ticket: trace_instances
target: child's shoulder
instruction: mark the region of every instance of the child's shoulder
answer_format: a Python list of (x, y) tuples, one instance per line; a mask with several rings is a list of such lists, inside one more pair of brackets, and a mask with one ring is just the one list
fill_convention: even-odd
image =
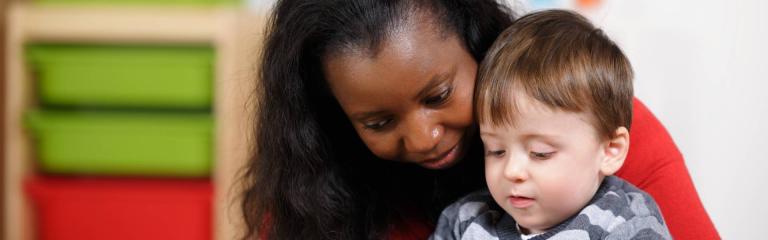
[(494, 201), (489, 191), (487, 190), (481, 190), (479, 191), (473, 192), (459, 199), (444, 209), (440, 217), (447, 217), (453, 219), (457, 219), (468, 220), (483, 214), (483, 213), (491, 211), (497, 211), (498, 206)]
[(490, 237), (486, 239), (493, 239), (491, 234), (485, 231), (491, 226), (494, 226), (501, 217), (504, 212), (494, 201), (490, 193), (486, 189), (468, 194), (447, 207), (442, 212), (435, 230), (430, 239), (458, 239), (467, 234), (468, 231), (476, 235)]
[(630, 183), (615, 176), (608, 176), (601, 186), (591, 204), (584, 208), (570, 225), (580, 225), (584, 224), (593, 226), (589, 230), (600, 232), (596, 235), (611, 236), (621, 236), (620, 239), (628, 239), (636, 237), (650, 237), (650, 239), (671, 239), (660, 211), (657, 205), (651, 196)]
[(605, 178), (604, 186), (602, 190), (598, 191), (598, 195), (594, 204), (605, 210), (610, 210), (616, 214), (627, 219), (634, 217), (645, 217), (650, 216), (655, 217), (663, 221), (663, 219), (656, 203), (652, 196), (630, 183), (616, 176), (609, 176)]

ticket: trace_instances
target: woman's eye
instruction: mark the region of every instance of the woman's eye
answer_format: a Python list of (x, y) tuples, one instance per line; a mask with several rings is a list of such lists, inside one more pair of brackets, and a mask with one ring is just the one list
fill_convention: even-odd
[(390, 123), (392, 120), (391, 118), (387, 118), (382, 120), (365, 123), (364, 126), (365, 128), (373, 130), (379, 130), (383, 129), (386, 125)]
[(546, 160), (551, 158), (555, 153), (554, 151), (552, 152), (533, 152), (533, 151), (529, 154), (532, 159), (541, 160)]
[(503, 157), (505, 155), (506, 151), (504, 150), (491, 150), (493, 151), (488, 151), (486, 152), (486, 156), (499, 157)]
[(447, 88), (446, 88), (437, 95), (435, 96), (429, 97), (424, 100), (424, 103), (428, 105), (433, 105), (433, 106), (442, 104), (443, 103), (448, 99), (452, 91), (451, 87)]

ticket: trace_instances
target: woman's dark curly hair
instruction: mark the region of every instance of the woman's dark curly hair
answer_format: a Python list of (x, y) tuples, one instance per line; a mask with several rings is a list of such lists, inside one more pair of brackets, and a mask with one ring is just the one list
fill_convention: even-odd
[(484, 186), (480, 140), (475, 138), (465, 160), (450, 169), (438, 171), (424, 169), (416, 165), (378, 159), (364, 145), (334, 97), (326, 87), (321, 60), (328, 54), (337, 54), (345, 49), (375, 51), (392, 31), (407, 24), (417, 24), (408, 18), (418, 12), (432, 18), (436, 29), (458, 37), (478, 63), (500, 32), (510, 25), (514, 17), (504, 5), (492, 0), (282, 0), (277, 2), (269, 21), (260, 70), (259, 94), (254, 152), (245, 173), (242, 208), (247, 228), (244, 239), (381, 239), (406, 219), (434, 221), (442, 208), (460, 196)]

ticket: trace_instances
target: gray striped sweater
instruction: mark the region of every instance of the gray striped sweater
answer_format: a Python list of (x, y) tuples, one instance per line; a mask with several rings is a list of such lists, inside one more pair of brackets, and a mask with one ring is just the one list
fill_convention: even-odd
[[(571, 240), (590, 239), (671, 239), (670, 235), (658, 208), (651, 196), (627, 182), (615, 176), (610, 176), (605, 178), (592, 200), (575, 216), (568, 219), (544, 233), (529, 240), (552, 239), (567, 239)], [(468, 195), (449, 206), (442, 213), (435, 232), (430, 238), (436, 240), (463, 239), (522, 239), (514, 219), (495, 203), (488, 191), (485, 190)]]

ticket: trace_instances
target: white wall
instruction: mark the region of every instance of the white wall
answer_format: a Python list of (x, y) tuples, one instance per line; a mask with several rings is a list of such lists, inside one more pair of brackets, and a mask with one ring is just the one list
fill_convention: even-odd
[[(619, 43), (630, 59), (636, 72), (636, 95), (645, 102), (667, 127), (683, 153), (702, 200), (723, 239), (755, 239), (768, 225), (768, 150), (768, 129), (768, 59), (768, 25), (768, 2), (756, 0), (719, 1), (713, 0), (603, 0), (599, 8), (583, 11), (599, 26), (603, 27), (610, 37)], [(253, 8), (262, 8), (271, 4), (274, 0), (251, 0)], [(567, 6), (574, 1), (552, 0), (557, 4)], [(526, 1), (516, 1), (515, 6), (527, 5)]]
[(265, 11), (270, 10), (276, 1), (277, 0), (243, 0), (245, 1), (248, 8), (254, 10)]

